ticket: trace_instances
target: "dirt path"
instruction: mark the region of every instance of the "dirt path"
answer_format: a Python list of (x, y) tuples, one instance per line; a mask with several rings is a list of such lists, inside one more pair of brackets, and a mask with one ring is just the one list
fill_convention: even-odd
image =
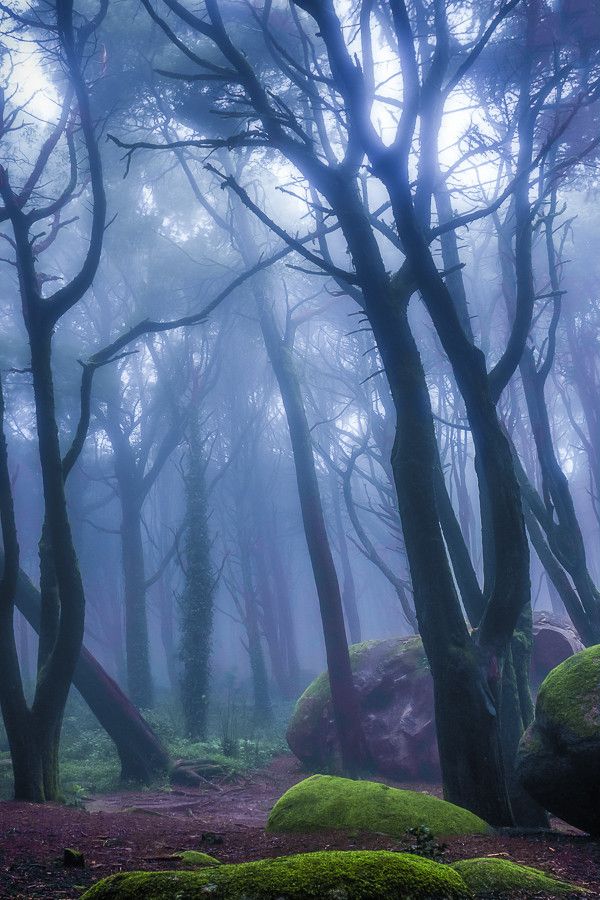
[[(379, 835), (351, 835), (332, 831), (315, 835), (269, 835), (263, 829), (272, 803), (289, 787), (306, 775), (290, 756), (274, 760), (270, 766), (237, 783), (177, 791), (124, 793), (89, 799), (86, 809), (76, 809), (52, 804), (0, 803), (0, 898), (71, 900), (80, 896), (84, 888), (106, 874), (122, 870), (177, 868), (171, 854), (186, 849), (203, 849), (226, 863), (320, 849), (407, 849), (401, 842)], [(449, 839), (446, 855), (448, 860), (494, 854), (538, 867), (587, 886), (586, 897), (600, 897), (600, 847), (583, 836), (557, 833), (526, 837), (501, 835)], [(84, 869), (66, 869), (61, 862), (66, 846), (84, 852), (86, 864)], [(426, 789), (425, 785), (410, 785), (414, 789)]]
[(96, 797), (85, 803), (87, 812), (119, 813), (123, 812), (185, 818), (188, 822), (194, 819), (199, 820), (217, 830), (221, 827), (249, 827), (263, 828), (274, 803), (286, 790), (307, 775), (292, 756), (284, 756), (273, 760), (270, 766), (247, 777), (237, 779), (235, 783), (209, 782), (201, 788), (176, 789), (169, 791), (118, 793)]

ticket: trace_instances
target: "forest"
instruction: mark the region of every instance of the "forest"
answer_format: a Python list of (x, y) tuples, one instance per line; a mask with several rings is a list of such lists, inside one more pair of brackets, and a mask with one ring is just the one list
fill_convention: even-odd
[(600, 897), (600, 0), (0, 0), (0, 898), (331, 900)]

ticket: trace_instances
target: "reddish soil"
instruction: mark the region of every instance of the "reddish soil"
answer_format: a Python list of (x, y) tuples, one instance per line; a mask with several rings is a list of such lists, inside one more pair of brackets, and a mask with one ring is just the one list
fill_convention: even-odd
[[(271, 805), (287, 788), (305, 776), (292, 757), (280, 757), (268, 767), (235, 784), (223, 784), (169, 792), (122, 793), (90, 799), (85, 810), (49, 804), (42, 806), (10, 802), (0, 803), (0, 898), (39, 898), (78, 898), (84, 889), (99, 878), (120, 870), (177, 868), (170, 855), (183, 849), (202, 849), (227, 863), (320, 849), (406, 849), (406, 845), (382, 835), (350, 835), (335, 831), (312, 835), (267, 835), (263, 829)], [(558, 831), (542, 834), (449, 838), (444, 861), (492, 854), (534, 866), (586, 887), (586, 897), (600, 897), (600, 845), (574, 832)], [(62, 866), (63, 849), (73, 848), (85, 853), (85, 869), (72, 869)], [(412, 784), (403, 786), (438, 794), (434, 786)]]

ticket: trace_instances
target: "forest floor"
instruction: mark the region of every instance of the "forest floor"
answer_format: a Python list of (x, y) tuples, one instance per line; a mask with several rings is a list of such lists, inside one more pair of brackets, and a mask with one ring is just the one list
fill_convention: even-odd
[[(52, 804), (41, 806), (24, 803), (0, 802), (0, 898), (39, 898), (78, 898), (86, 887), (103, 876), (123, 870), (182, 868), (171, 854), (188, 849), (201, 849), (228, 863), (322, 849), (407, 849), (408, 844), (382, 835), (331, 832), (309, 835), (271, 835), (263, 830), (271, 806), (286, 789), (307, 775), (290, 755), (274, 759), (268, 766), (228, 783), (208, 784), (202, 788), (165, 791), (123, 792), (88, 798), (84, 809)], [(550, 833), (525, 835), (503, 834), (447, 838), (443, 861), (493, 855), (540, 868), (586, 887), (585, 897), (600, 897), (600, 845), (571, 830), (557, 830)], [(85, 868), (64, 868), (63, 859), (64, 848), (73, 848), (85, 854)], [(434, 785), (412, 784), (399, 786), (439, 793)]]

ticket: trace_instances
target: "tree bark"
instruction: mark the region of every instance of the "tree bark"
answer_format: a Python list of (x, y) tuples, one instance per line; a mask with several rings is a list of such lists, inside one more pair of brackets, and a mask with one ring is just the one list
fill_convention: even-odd
[(357, 774), (368, 767), (369, 755), (362, 727), (359, 707), (354, 686), (346, 637), (341, 593), (326, 529), (318, 481), (315, 468), (311, 436), (294, 363), (292, 348), (280, 339), (272, 310), (262, 297), (259, 301), (259, 316), (266, 347), (278, 384), (286, 414), (292, 448), (303, 523), (318, 596), (324, 635), (333, 707), (343, 766), (347, 774)]
[[(171, 761), (167, 750), (133, 704), (87, 649), (82, 647), (73, 678), (73, 684), (114, 743), (121, 763), (121, 777), (125, 780), (149, 784), (169, 771), (171, 767)], [(38, 631), (40, 626), (41, 602), (40, 594), (25, 574), (20, 571), (15, 600), (16, 606), (34, 630)]]

